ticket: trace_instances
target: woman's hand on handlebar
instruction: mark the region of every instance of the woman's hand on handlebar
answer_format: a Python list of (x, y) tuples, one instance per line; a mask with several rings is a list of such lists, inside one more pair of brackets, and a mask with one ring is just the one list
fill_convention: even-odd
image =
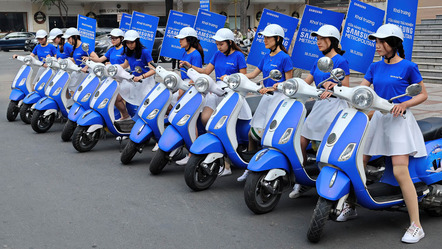
[(402, 116), (404, 114), (407, 107), (405, 103), (402, 103), (398, 104), (394, 105), (394, 106), (391, 111), (391, 112), (394, 116), (395, 117)]
[(281, 83), (279, 82), (280, 83), (275, 83), (273, 86), (274, 89), (278, 89), (278, 85)]
[(143, 77), (142, 75), (138, 76), (137, 76), (133, 78), (133, 81), (136, 82), (142, 82), (140, 81), (144, 78)]
[(334, 88), (337, 84), (333, 82), (329, 81), (328, 81), (324, 83), (323, 86), (325, 89), (325, 90), (320, 96), (321, 99), (325, 99), (330, 97), (333, 94), (331, 93), (333, 92), (329, 91), (326, 90), (330, 90)]
[(191, 66), (191, 64), (189, 62), (185, 61), (181, 61), (179, 66), (180, 68), (186, 66), (190, 68)]
[(265, 87), (267, 88), (263, 88), (259, 90), (260, 95), (261, 94), (265, 94), (270, 91), (274, 91), (276, 90), (272, 87), (267, 87), (269, 88)]

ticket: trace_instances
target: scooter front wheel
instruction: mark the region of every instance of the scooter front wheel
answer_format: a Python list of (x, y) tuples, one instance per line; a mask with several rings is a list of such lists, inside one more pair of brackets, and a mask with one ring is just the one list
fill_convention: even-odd
[(249, 176), (247, 177), (244, 189), (244, 197), (246, 204), (249, 208), (252, 211), (256, 214), (262, 214), (267, 213), (271, 211), (275, 208), (279, 201), (281, 196), (282, 190), (282, 180), (278, 178), (272, 181), (264, 181), (266, 174), (267, 176), (267, 171), (262, 172), (250, 172)]
[(85, 152), (89, 151), (97, 144), (99, 137), (99, 130), (97, 130), (91, 133), (88, 133), (87, 131), (89, 127), (83, 126), (77, 126), (74, 131), (72, 139), (72, 143), (75, 149), (80, 152)]
[(185, 181), (189, 188), (195, 191), (200, 191), (204, 190), (208, 188), (213, 184), (216, 179), (218, 175), (221, 160), (218, 159), (211, 163), (207, 164), (202, 164), (207, 155), (198, 155), (192, 154), (189, 159), (185, 168), (184, 175)]
[(320, 239), (322, 234), (325, 223), (330, 216), (330, 214), (333, 204), (333, 202), (322, 197), (319, 197), (316, 207), (315, 207), (313, 215), (311, 219), (309, 228), (307, 233), (307, 237), (309, 241), (315, 243), (319, 242)]
[(46, 116), (44, 116), (44, 110), (36, 110), (33, 114), (31, 120), (31, 126), (34, 131), (38, 133), (44, 133), (48, 131), (52, 126), (55, 120), (55, 113), (51, 113), (50, 115)]
[(11, 100), (8, 106), (7, 111), (7, 120), (11, 122), (14, 121), (19, 113), (18, 101), (13, 101)]
[(129, 141), (126, 145), (121, 154), (120, 161), (125, 165), (129, 164), (135, 155), (138, 150), (138, 147), (139, 149), (140, 145), (130, 140)]
[(168, 152), (166, 152), (160, 149), (158, 149), (151, 161), (150, 164), (149, 169), (152, 175), (156, 175), (160, 174), (168, 162), (169, 162), (168, 157), (170, 153)]
[(31, 107), (33, 105), (27, 104), (23, 104), (20, 108), (20, 117), (22, 121), (26, 124), (30, 124), (31, 122), (32, 117), (33, 113)]
[(70, 140), (72, 137), (77, 125), (77, 123), (72, 121), (69, 118), (68, 120), (65, 124), (62, 131), (61, 136), (62, 141), (66, 142), (70, 141)]

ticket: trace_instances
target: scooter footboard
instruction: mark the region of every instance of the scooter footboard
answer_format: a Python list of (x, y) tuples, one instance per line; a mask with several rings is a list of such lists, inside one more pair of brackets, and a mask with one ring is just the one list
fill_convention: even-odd
[(259, 172), (279, 168), (277, 169), (282, 169), (286, 171), (286, 172), (290, 172), (290, 162), (286, 156), (280, 152), (276, 150), (272, 149), (263, 149), (258, 152), (253, 156), (248, 165), (247, 169), (252, 171)]
[(25, 96), (25, 93), (18, 89), (12, 89), (11, 93), (10, 94), (9, 99), (13, 101), (18, 101), (22, 100)]
[(26, 104), (34, 104), (38, 102), (42, 97), (37, 91), (34, 91), (30, 93), (23, 99), (23, 103)]
[(143, 143), (147, 141), (152, 137), (153, 133), (152, 129), (151, 129), (147, 123), (145, 123), (141, 118), (139, 119), (138, 119), (134, 125), (131, 130), (130, 137), (130, 139), (134, 142), (139, 144)]
[(59, 110), (58, 105), (55, 100), (52, 99), (48, 97), (45, 97), (41, 99), (36, 103), (35, 108), (37, 110), (47, 110), (52, 109)]
[(320, 196), (329, 200), (334, 201), (338, 200), (350, 192), (350, 180), (346, 174), (341, 171), (331, 167), (325, 166), (321, 171), (316, 181), (316, 187), (317, 191)]
[(105, 126), (105, 122), (101, 115), (97, 112), (93, 110), (89, 110), (89, 111), (84, 112), (84, 114), (80, 116), (81, 117), (77, 120), (77, 124), (81, 126), (101, 125), (104, 126)]
[(165, 130), (160, 139), (158, 142), (158, 145), (160, 149), (166, 152), (170, 152), (179, 147), (184, 145), (184, 140), (178, 131), (171, 125), (169, 125)]
[(214, 135), (209, 133), (205, 133), (197, 138), (194, 142), (190, 148), (190, 152), (193, 154), (202, 155), (212, 153), (220, 153), (225, 155), (226, 153), (224, 148), (220, 139)]
[(78, 122), (77, 121), (80, 117), (85, 111), (85, 110), (80, 104), (76, 103), (75, 102), (69, 110), (68, 119), (74, 122)]

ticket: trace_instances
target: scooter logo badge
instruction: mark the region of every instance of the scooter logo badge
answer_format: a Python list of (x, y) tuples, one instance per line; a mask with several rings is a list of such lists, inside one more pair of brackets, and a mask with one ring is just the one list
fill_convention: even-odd
[(348, 115), (348, 113), (344, 113), (342, 116), (342, 119), (345, 119)]

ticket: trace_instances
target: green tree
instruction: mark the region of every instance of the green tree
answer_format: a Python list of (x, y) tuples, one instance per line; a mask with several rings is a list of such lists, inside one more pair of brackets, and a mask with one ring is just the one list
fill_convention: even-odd
[(63, 27), (66, 27), (66, 23), (68, 15), (68, 10), (69, 8), (66, 2), (66, 0), (32, 0), (32, 2), (37, 3), (41, 3), (42, 6), (46, 6), (49, 10), (52, 6), (54, 6), (58, 8), (60, 17), (62, 21)]

